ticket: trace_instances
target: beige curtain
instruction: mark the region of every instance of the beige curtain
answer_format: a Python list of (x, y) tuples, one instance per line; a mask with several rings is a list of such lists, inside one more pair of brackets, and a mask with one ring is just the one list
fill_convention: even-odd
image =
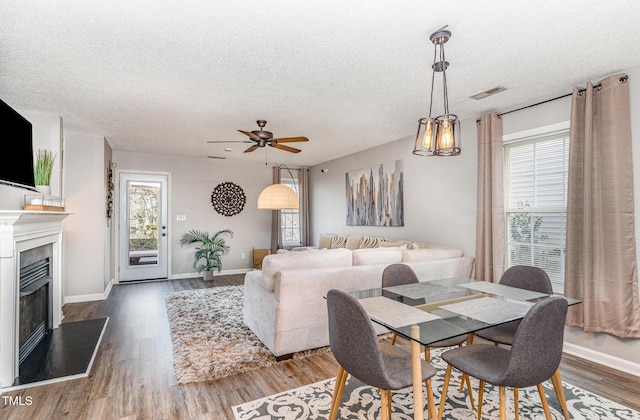
[(302, 168), (298, 170), (298, 180), (300, 199), (300, 207), (299, 211), (301, 236), (301, 246), (306, 246), (310, 245), (309, 240), (310, 223), (309, 218), (309, 199), (308, 186), (309, 170), (306, 168)]
[(589, 83), (585, 90), (574, 88), (571, 115), (567, 217), (567, 232), (565, 282), (565, 297), (582, 299), (582, 304), (571, 307), (567, 319), (567, 325), (583, 327), (585, 332), (605, 332), (621, 337), (640, 338), (640, 313), (638, 301), (638, 285), (634, 221), (633, 178), (628, 82), (625, 75), (614, 75), (603, 80), (595, 87)]
[[(281, 227), (281, 219), (279, 210), (272, 210), (271, 240), (271, 253), (273, 254), (277, 253), (277, 250), (282, 248)], [(280, 167), (275, 165), (272, 169), (272, 184), (280, 184)]]
[(475, 278), (491, 282), (498, 282), (503, 272), (504, 258), (504, 223), (503, 180), (503, 159), (502, 120), (496, 112), (482, 115), (477, 125), (478, 151), (477, 217), (476, 236), (476, 251)]

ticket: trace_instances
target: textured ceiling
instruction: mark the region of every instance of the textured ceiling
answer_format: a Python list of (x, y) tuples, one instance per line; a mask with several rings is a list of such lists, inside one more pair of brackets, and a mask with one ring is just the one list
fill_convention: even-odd
[[(570, 92), (573, 86), (640, 65), (640, 1), (525, 1), (499, 0), (480, 2), (456, 0), (442, 1), (257, 1), (64, 0), (3, 0), (0, 16), (0, 98), (19, 110), (61, 114), (65, 129), (105, 136), (114, 150), (200, 156), (213, 155), (292, 165), (312, 165), (415, 134), (418, 119), (427, 115), (434, 47), (429, 40), (430, 33), (447, 24), (453, 35), (444, 48), (450, 65), (447, 72), (450, 110), (466, 120), (491, 110), (503, 110)], [(210, 140), (247, 140), (237, 129), (255, 130), (257, 118), (268, 120), (266, 128), (278, 137), (307, 136), (310, 142), (290, 144), (303, 150), (297, 155), (270, 148), (243, 155), (246, 144), (206, 144)], [(479, 102), (468, 97), (499, 85), (509, 89)], [(442, 112), (442, 101), (435, 99), (434, 114)]]

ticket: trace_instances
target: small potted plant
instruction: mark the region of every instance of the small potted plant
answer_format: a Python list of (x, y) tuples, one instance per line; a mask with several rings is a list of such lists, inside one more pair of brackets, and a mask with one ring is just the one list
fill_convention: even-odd
[(55, 154), (49, 150), (38, 149), (36, 156), (36, 163), (34, 169), (34, 178), (37, 190), (46, 195), (50, 195), (50, 183), (54, 160), (55, 160)]
[(222, 265), (221, 256), (228, 254), (231, 248), (226, 244), (225, 236), (233, 237), (233, 232), (227, 228), (211, 235), (206, 231), (192, 230), (184, 234), (180, 241), (181, 246), (195, 244), (197, 244), (193, 255), (194, 261), (193, 266), (198, 272), (203, 274), (204, 280), (212, 280), (214, 270), (219, 273), (222, 269)]

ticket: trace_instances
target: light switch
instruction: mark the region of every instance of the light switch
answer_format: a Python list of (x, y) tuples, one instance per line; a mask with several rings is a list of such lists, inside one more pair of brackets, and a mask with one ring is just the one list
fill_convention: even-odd
[(185, 221), (187, 220), (187, 216), (185, 215), (177, 215), (176, 218), (177, 221)]

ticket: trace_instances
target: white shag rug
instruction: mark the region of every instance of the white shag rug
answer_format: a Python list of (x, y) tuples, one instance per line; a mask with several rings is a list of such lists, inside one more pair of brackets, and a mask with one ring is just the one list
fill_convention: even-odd
[[(232, 375), (262, 368), (278, 363), (275, 357), (243, 322), (243, 285), (207, 288), (178, 292), (167, 296), (166, 300), (170, 331), (173, 348), (173, 357), (175, 373), (179, 384), (198, 382), (208, 382)], [(299, 359), (329, 352), (330, 347), (297, 353), (292, 358)]]

